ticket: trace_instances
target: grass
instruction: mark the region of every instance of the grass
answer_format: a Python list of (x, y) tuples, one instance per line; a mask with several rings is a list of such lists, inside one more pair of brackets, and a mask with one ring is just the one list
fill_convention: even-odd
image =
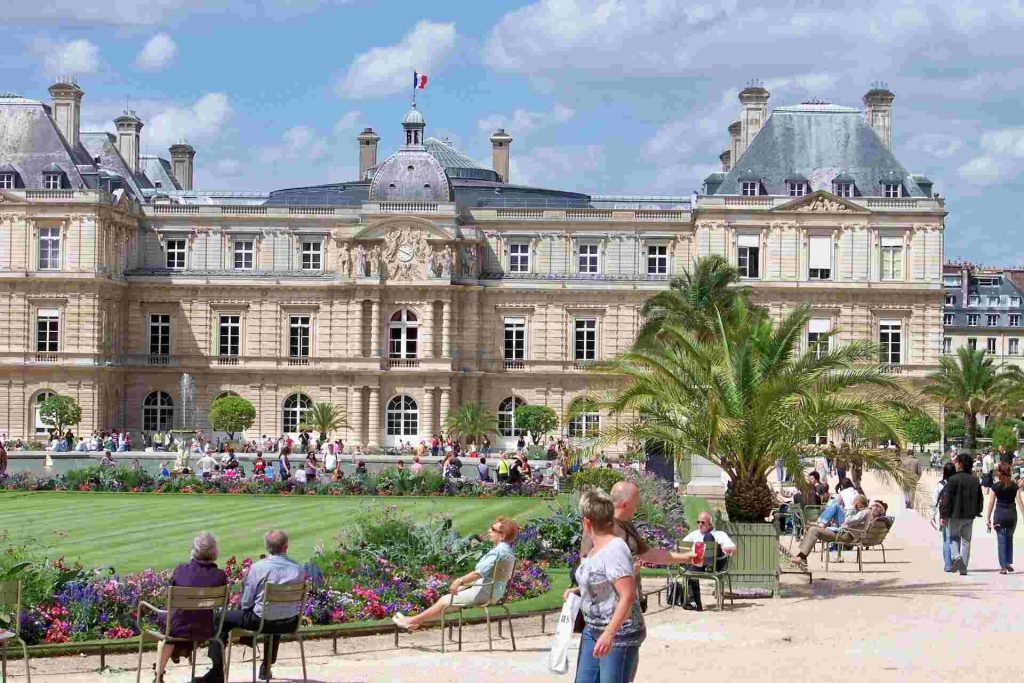
[(230, 556), (258, 556), (263, 550), (262, 537), (269, 528), (284, 528), (292, 538), (289, 554), (301, 562), (311, 556), (317, 543), (331, 548), (338, 532), (358, 516), (390, 506), (417, 519), (436, 514), (450, 516), (456, 529), (462, 533), (483, 533), (496, 516), (508, 516), (523, 521), (547, 514), (552, 501), (538, 498), (431, 498), (229, 496), (172, 495), (63, 492), (0, 493), (0, 527), (16, 542), (38, 542), (48, 549), (47, 556), (62, 556), (87, 567), (112, 566), (121, 572), (150, 568), (167, 570), (188, 559), (192, 536), (204, 529), (218, 537), (222, 562)]

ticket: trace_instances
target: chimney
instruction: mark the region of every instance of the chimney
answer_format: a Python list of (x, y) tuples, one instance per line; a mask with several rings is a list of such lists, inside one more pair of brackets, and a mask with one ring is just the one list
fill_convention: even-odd
[(193, 175), (195, 150), (192, 146), (180, 141), (169, 148), (171, 159), (173, 176), (177, 179), (183, 190), (189, 190), (193, 189)]
[(79, 142), (81, 102), (84, 93), (77, 85), (74, 79), (69, 77), (62, 77), (48, 89), (52, 99), (52, 117), (61, 133), (70, 146), (75, 147)]
[(731, 166), (735, 166), (739, 159), (740, 153), (740, 139), (742, 131), (742, 125), (741, 121), (736, 121), (729, 125), (728, 130), (730, 142), (730, 160)]
[(767, 116), (767, 104), (770, 94), (759, 82), (753, 81), (738, 95), (741, 103), (741, 127), (737, 160), (749, 146), (756, 135), (763, 126)]
[(863, 102), (865, 106), (865, 114), (869, 124), (876, 132), (887, 149), (891, 149), (892, 137), (892, 103), (895, 96), (884, 83), (873, 83), (871, 89), (863, 97)]
[(721, 162), (721, 169), (723, 172), (727, 172), (731, 170), (731, 149), (727, 149), (721, 153), (719, 157)]
[(361, 134), (357, 136), (359, 147), (359, 173), (358, 178), (361, 180), (365, 178), (367, 171), (377, 165), (377, 150), (380, 137), (368, 126)]
[(140, 136), (143, 123), (135, 114), (135, 112), (126, 110), (124, 114), (116, 118), (114, 122), (117, 128), (117, 146), (121, 155), (125, 160), (132, 172), (138, 173), (140, 168)]
[(505, 133), (505, 129), (497, 129), (490, 139), (492, 146), (492, 167), (499, 176), (500, 181), (507, 184), (509, 181), (509, 170), (510, 154), (509, 147), (512, 142), (513, 138)]

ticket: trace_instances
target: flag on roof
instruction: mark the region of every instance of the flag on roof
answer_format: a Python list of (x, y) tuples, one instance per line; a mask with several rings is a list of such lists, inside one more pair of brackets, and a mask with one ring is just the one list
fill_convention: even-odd
[(425, 74), (420, 74), (414, 71), (414, 89), (424, 89), (426, 85), (429, 77)]

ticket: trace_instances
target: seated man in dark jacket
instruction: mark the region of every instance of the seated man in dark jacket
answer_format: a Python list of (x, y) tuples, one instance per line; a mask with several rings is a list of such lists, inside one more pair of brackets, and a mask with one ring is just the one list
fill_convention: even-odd
[(952, 556), (953, 570), (966, 575), (969, 558), (974, 519), (981, 515), (983, 507), (981, 484), (971, 473), (973, 462), (972, 457), (966, 453), (959, 453), (955, 462), (958, 472), (948, 479), (942, 492), (939, 505), (940, 527), (946, 529)]

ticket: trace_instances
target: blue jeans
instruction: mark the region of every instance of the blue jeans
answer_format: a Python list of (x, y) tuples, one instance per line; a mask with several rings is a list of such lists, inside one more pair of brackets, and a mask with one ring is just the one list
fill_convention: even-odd
[(942, 550), (943, 562), (945, 571), (950, 572), (953, 570), (952, 559), (952, 554), (948, 538), (948, 532), (946, 528), (941, 529)]
[(1016, 525), (1015, 521), (1011, 524), (1001, 524), (995, 528), (997, 539), (997, 547), (999, 563), (1001, 570), (1013, 565), (1013, 536)]
[(588, 626), (583, 631), (576, 671), (575, 683), (629, 683), (637, 664), (639, 646), (629, 647), (612, 647), (608, 653), (602, 658), (594, 658), (593, 651), (597, 638)]
[[(835, 496), (830, 501), (819, 517), (817, 521), (825, 526), (842, 526), (845, 520), (845, 511), (840, 503), (841, 499), (839, 496)], [(829, 523), (834, 521), (834, 525)]]

